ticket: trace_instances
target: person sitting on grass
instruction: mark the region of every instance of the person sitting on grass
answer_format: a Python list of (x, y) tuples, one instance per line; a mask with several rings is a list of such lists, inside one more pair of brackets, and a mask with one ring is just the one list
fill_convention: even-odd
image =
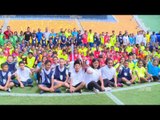
[(135, 80), (140, 83), (143, 82), (150, 82), (151, 80), (151, 76), (152, 75), (148, 74), (147, 70), (143, 67), (143, 62), (144, 61), (140, 60), (138, 61), (138, 65), (134, 70), (136, 77), (137, 77), (139, 78)]
[(33, 80), (31, 78), (32, 74), (29, 68), (27, 67), (25, 67), (25, 63), (22, 61), (19, 62), (19, 67), (16, 72), (15, 74), (17, 78), (17, 80), (14, 80), (15, 86), (18, 86), (16, 87), (21, 86), (19, 87), (23, 88), (27, 86), (33, 87)]
[(35, 64), (34, 65), (35, 61), (35, 57), (34, 57), (32, 52), (29, 52), (27, 58), (27, 65), (26, 63), (27, 67), (29, 67), (30, 69), (34, 69), (33, 68)]
[(36, 83), (40, 83), (40, 76), (41, 78), (40, 74), (41, 70), (45, 68), (45, 62), (47, 59), (46, 55), (45, 57), (44, 55), (42, 58), (42, 61), (38, 63), (35, 69), (35, 73)]
[(108, 90), (112, 89), (108, 87), (117, 87), (117, 83), (116, 70), (113, 66), (113, 60), (109, 58), (107, 60), (106, 58), (106, 62), (107, 66), (106, 64), (105, 66), (101, 68), (101, 72), (104, 83), (104, 86), (109, 88), (108, 89)]
[(96, 93), (100, 92), (98, 91), (103, 91), (105, 90), (103, 81), (100, 70), (99, 71), (100, 65), (99, 61), (98, 59), (94, 59), (92, 60), (92, 64), (91, 66), (93, 67), (89, 67), (86, 69), (85, 76), (86, 88), (90, 90), (92, 90)]
[(129, 61), (127, 60), (125, 60), (123, 69), (120, 71), (120, 75), (122, 82), (126, 83), (129, 87), (132, 83), (136, 83), (134, 82), (136, 78), (132, 75), (132, 72), (128, 66), (129, 66), (128, 63), (129, 65)]
[(45, 91), (48, 92), (62, 92), (57, 88), (59, 88), (63, 85), (60, 83), (57, 84), (54, 80), (54, 75), (53, 71), (51, 67), (51, 61), (47, 60), (45, 62), (45, 68), (41, 70), (41, 82), (38, 86), (41, 91), (40, 90), (40, 94), (44, 93)]
[(77, 59), (74, 63), (74, 67), (71, 73), (70, 82), (70, 91), (69, 89), (70, 93), (76, 92), (80, 92), (81, 93), (82, 92), (82, 88), (86, 87), (85, 86), (84, 77), (84, 73), (82, 69), (82, 65), (80, 61), (78, 60)]
[(54, 78), (57, 83), (60, 83), (65, 87), (69, 88), (70, 87), (68, 81), (69, 83), (68, 79), (69, 80), (68, 72), (69, 73), (67, 69), (64, 65), (65, 64), (65, 60), (62, 58), (60, 58), (59, 63), (58, 67), (57, 65), (54, 72)]
[(18, 63), (14, 62), (13, 57), (14, 56), (9, 55), (11, 56), (8, 56), (6, 64), (8, 65), (8, 69), (11, 74), (11, 78), (12, 80), (15, 79), (15, 73), (17, 69), (17, 65), (16, 64)]
[(148, 73), (151, 74), (153, 81), (160, 81), (159, 75), (160, 71), (160, 68), (158, 66), (158, 60), (157, 59), (153, 59), (153, 62), (149, 61), (147, 65)]
[(9, 72), (9, 68), (7, 63), (2, 63), (1, 66), (2, 70), (0, 70), (0, 90), (11, 92), (11, 91), (10, 87), (11, 89), (14, 85), (14, 84), (11, 80), (11, 72)]

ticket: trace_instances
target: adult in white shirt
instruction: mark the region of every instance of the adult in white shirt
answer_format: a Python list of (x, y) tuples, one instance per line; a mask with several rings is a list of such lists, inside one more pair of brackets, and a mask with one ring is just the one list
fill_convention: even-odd
[(33, 81), (30, 76), (32, 75), (32, 74), (29, 68), (25, 67), (25, 65), (23, 61), (22, 61), (20, 62), (19, 63), (19, 67), (16, 72), (15, 74), (17, 78), (17, 81), (15, 81), (15, 85), (18, 86), (20, 86), (22, 88), (25, 86), (29, 86), (33, 87)]
[(136, 44), (139, 44), (140, 45), (143, 40), (143, 38), (144, 38), (142, 33), (140, 32), (141, 31), (137, 32), (136, 40)]
[(105, 65), (105, 66), (101, 68), (101, 72), (104, 83), (104, 86), (106, 87), (110, 86), (108, 87), (112, 86), (113, 88), (113, 86), (117, 87), (117, 83), (116, 70), (113, 66), (113, 60), (112, 59), (108, 59), (107, 61), (107, 65)]
[(97, 92), (97, 90), (99, 91), (103, 91), (105, 90), (103, 80), (101, 75), (101, 71), (99, 70), (100, 66), (98, 59), (93, 59), (92, 62), (92, 67), (88, 67), (85, 73), (85, 78), (86, 88), (90, 90), (94, 90), (92, 91)]
[(70, 83), (70, 90), (69, 90), (71, 93), (76, 92), (81, 92), (79, 93), (83, 92), (80, 90), (85, 87), (84, 76), (84, 72), (81, 68), (81, 64), (79, 60), (76, 60), (74, 63), (74, 70), (72, 70), (70, 80), (71, 78)]
[(49, 40), (50, 32), (49, 33), (48, 28), (47, 26), (44, 33), (46, 40), (50, 41)]
[(127, 32), (123, 37), (123, 45), (125, 45), (125, 46), (129, 44), (129, 38)]
[(144, 34), (143, 37), (142, 44), (143, 42), (146, 47), (147, 37), (146, 39), (146, 34)]

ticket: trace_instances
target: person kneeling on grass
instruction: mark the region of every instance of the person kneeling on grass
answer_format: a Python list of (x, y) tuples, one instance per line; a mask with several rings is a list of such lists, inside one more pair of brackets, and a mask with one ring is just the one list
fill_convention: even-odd
[(128, 66), (129, 63), (127, 59), (124, 64), (124, 66), (122, 70), (121, 69), (120, 74), (122, 82), (126, 83), (129, 87), (132, 83), (136, 83), (134, 82), (136, 78), (136, 76), (135, 78), (132, 74), (132, 72)]
[(25, 63), (22, 61), (19, 62), (19, 67), (16, 72), (15, 74), (17, 78), (17, 80), (14, 80), (14, 82), (17, 87), (20, 86), (22, 89), (25, 85), (25, 87), (28, 86), (33, 87), (33, 80), (31, 78), (32, 73), (31, 72), (29, 68), (25, 67)]
[(62, 92), (57, 88), (59, 88), (63, 85), (60, 83), (58, 83), (54, 81), (54, 76), (53, 72), (54, 72), (51, 67), (51, 61), (50, 60), (46, 60), (45, 63), (45, 68), (41, 70), (41, 82), (38, 86), (41, 91), (40, 92), (41, 95), (44, 91), (49, 92)]
[(61, 83), (62, 85), (63, 86), (67, 88), (71, 87), (69, 85), (69, 83), (68, 78), (69, 80), (68, 72), (67, 68), (64, 66), (65, 62), (63, 58), (61, 58), (59, 62), (59, 64), (60, 65), (56, 66), (54, 74), (54, 78), (57, 83)]
[(82, 88), (86, 87), (85, 86), (84, 77), (84, 71), (82, 69), (81, 64), (79, 60), (76, 60), (74, 63), (74, 67), (71, 73), (71, 75), (70, 80), (71, 78), (70, 83), (70, 90), (69, 90), (71, 93), (76, 92), (80, 92), (81, 93), (82, 92)]
[(10, 92), (12, 90), (10, 88), (14, 86), (14, 84), (11, 80), (11, 74), (8, 70), (9, 68), (7, 63), (5, 63), (1, 64), (2, 71), (1, 69), (0, 71), (0, 90), (6, 91)]
[(94, 59), (92, 60), (92, 64), (91, 66), (93, 67), (87, 67), (85, 74), (85, 78), (86, 86), (87, 89), (92, 90), (96, 93), (100, 92), (98, 91), (103, 91), (105, 90), (103, 80), (101, 75), (101, 71), (99, 70), (100, 66), (99, 61), (98, 59)]
[(150, 82), (151, 80), (151, 76), (152, 75), (148, 74), (147, 70), (143, 67), (143, 62), (144, 61), (140, 60), (138, 62), (138, 68), (137, 66), (134, 70), (136, 77), (139, 77), (135, 80), (140, 83), (143, 82)]

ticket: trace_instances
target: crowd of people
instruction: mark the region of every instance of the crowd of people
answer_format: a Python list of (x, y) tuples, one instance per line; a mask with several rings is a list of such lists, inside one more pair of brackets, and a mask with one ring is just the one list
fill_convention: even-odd
[[(9, 26), (7, 26), (7, 30), (3, 33), (1, 28), (0, 31), (0, 66), (1, 64), (0, 73), (0, 90), (6, 91), (10, 92), (12, 87), (21, 87), (21, 88), (29, 86), (32, 87), (36, 85), (39, 89), (40, 93), (49, 92), (61, 92), (61, 87), (65, 87), (67, 92), (73, 93), (74, 92), (79, 92), (81, 93), (83, 89), (87, 89), (93, 91), (97, 93), (101, 91), (105, 91), (109, 90), (113, 87), (123, 87), (125, 84), (129, 86), (133, 84), (147, 82), (159, 81), (160, 79), (160, 33), (150, 32), (148, 31), (146, 32), (142, 30), (138, 31), (136, 35), (127, 31), (119, 31), (118, 36), (113, 29), (112, 33), (104, 32), (100, 33), (94, 32), (90, 29), (89, 31), (85, 30), (84, 32), (75, 28), (73, 30), (67, 29), (60, 29), (59, 33), (54, 32), (54, 29), (51, 29), (51, 33), (46, 26), (45, 32), (41, 32), (40, 27), (36, 33), (36, 30), (30, 31), (30, 27), (27, 28), (27, 31), (18, 33), (17, 30), (13, 32)], [(37, 84), (32, 84), (35, 82)]]

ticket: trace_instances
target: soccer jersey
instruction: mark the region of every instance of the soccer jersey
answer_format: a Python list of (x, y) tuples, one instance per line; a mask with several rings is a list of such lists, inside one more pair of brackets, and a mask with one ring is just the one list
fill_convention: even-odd
[[(5, 63), (7, 59), (7, 57), (3, 56), (1, 57), (0, 58), (0, 65), (3, 63)], [(1, 70), (1, 66), (0, 68)]]
[(27, 58), (27, 65), (29, 68), (33, 68), (35, 60), (35, 57), (29, 58), (28, 56)]
[(87, 55), (87, 48), (82, 49), (82, 48), (78, 50), (79, 53), (85, 56)]
[(95, 42), (94, 41), (94, 33), (89, 33), (88, 36), (88, 41), (91, 43)]
[(4, 44), (4, 34), (1, 33), (0, 36), (0, 45), (3, 46)]
[(65, 61), (68, 60), (68, 55), (67, 54), (63, 55), (65, 54), (61, 54), (60, 53), (59, 58), (63, 58)]
[(133, 70), (134, 68), (134, 63), (133, 62), (129, 62), (128, 67), (129, 65), (130, 70)]
[(148, 44), (150, 41), (150, 34), (146, 34), (147, 42)]
[(134, 70), (134, 72), (137, 72), (138, 76), (141, 77), (145, 77), (146, 69), (143, 67), (139, 68), (141, 67), (136, 67)]
[(158, 76), (160, 72), (160, 68), (158, 66), (154, 66), (151, 62), (150, 60), (147, 65), (148, 73), (152, 75), (153, 76)]

